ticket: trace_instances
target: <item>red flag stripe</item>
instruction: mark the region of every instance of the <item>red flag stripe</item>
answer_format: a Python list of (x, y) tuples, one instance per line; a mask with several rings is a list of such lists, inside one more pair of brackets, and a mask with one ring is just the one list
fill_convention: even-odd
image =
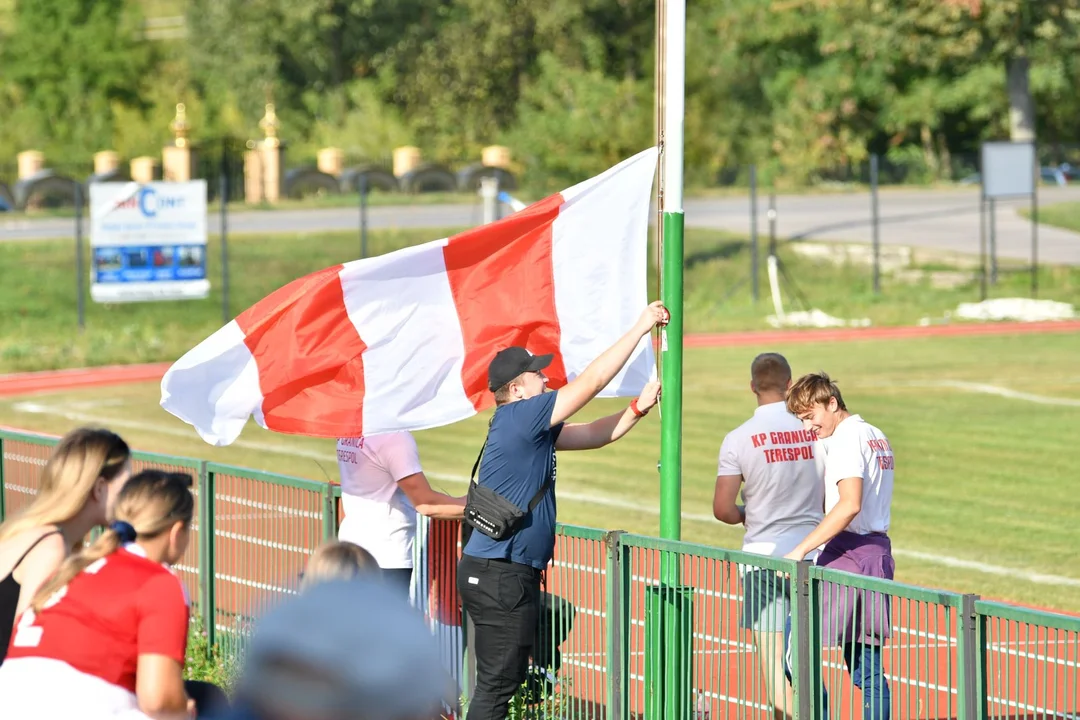
[(555, 302), (552, 256), (552, 225), (563, 202), (562, 195), (556, 194), (494, 225), (483, 226), (452, 237), (444, 249), (444, 260), (461, 327), (465, 353), (462, 380), (466, 395), (478, 411), (491, 405), (493, 401), (487, 386), (487, 367), (496, 352), (511, 345), (523, 346), (535, 354), (551, 353), (556, 356), (546, 372), (552, 387), (560, 387), (566, 383), (566, 372), (560, 348), (560, 331)]
[(262, 414), (266, 428), (283, 433), (334, 436), (353, 436), (362, 434), (362, 403), (364, 391), (363, 353), (366, 347), (348, 316), (339, 275), (340, 265), (303, 277), (277, 290), (238, 316), (236, 320), (245, 337), (245, 343), (258, 365), (260, 387), (263, 393)]

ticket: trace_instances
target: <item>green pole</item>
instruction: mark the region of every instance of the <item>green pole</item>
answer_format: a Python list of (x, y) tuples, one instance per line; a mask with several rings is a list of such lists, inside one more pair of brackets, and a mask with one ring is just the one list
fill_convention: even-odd
[[(662, 258), (661, 277), (662, 299), (671, 317), (661, 336), (660, 360), (663, 403), (661, 410), (660, 505), (660, 536), (670, 540), (681, 540), (683, 345), (684, 319), (683, 289), (684, 233), (683, 189), (683, 151), (685, 66), (686, 0), (657, 0), (657, 48), (658, 134), (662, 153), (658, 187), (659, 232)], [(681, 552), (661, 552), (659, 597), (647, 622), (647, 635), (659, 639), (662, 653), (645, 672), (654, 690), (659, 692), (652, 705), (653, 716), (678, 720), (689, 716), (692, 706), (693, 658), (692, 654), (693, 588), (683, 586), (681, 580)]]
[[(661, 105), (659, 133), (662, 151), (658, 194), (658, 208), (661, 212), (662, 284), (662, 300), (672, 316), (661, 337), (661, 380), (663, 391), (661, 427), (661, 454), (660, 533), (662, 538), (677, 540), (681, 537), (682, 406), (683, 336), (683, 234), (684, 224), (683, 199), (683, 149), (685, 50), (685, 0), (661, 0), (658, 10), (658, 42), (660, 46), (658, 76), (659, 101)], [(678, 583), (677, 567), (675, 574), (663, 578), (666, 582)]]
[[(681, 210), (676, 212), (664, 212), (662, 217), (664, 245), (664, 272), (663, 301), (672, 316), (662, 338), (662, 387), (661, 450), (660, 535), (664, 539), (681, 540), (682, 400), (683, 346), (683, 246), (684, 215)], [(677, 572), (665, 582), (679, 583)]]

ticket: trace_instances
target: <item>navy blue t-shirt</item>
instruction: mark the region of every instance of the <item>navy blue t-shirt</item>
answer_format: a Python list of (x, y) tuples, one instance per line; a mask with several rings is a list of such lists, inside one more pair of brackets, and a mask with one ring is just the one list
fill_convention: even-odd
[(538, 396), (505, 404), (496, 409), (488, 434), (486, 446), (478, 472), (477, 483), (494, 491), (524, 511), (528, 511), (528, 504), (551, 474), (553, 484), (531, 513), (527, 512), (517, 532), (498, 542), (478, 531), (473, 531), (462, 553), (475, 557), (505, 559), (543, 570), (552, 557), (555, 539), (556, 505), (554, 489), (556, 473), (555, 444), (563, 423), (551, 428), (551, 419), (557, 392), (546, 392)]

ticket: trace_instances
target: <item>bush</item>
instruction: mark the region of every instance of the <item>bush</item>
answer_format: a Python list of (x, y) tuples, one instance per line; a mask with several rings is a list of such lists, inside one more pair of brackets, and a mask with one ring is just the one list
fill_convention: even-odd
[(184, 679), (203, 681), (215, 684), (230, 694), (239, 673), (239, 665), (237, 658), (229, 656), (218, 643), (211, 646), (204, 630), (203, 619), (194, 611), (191, 617), (187, 647), (187, 656), (184, 671)]

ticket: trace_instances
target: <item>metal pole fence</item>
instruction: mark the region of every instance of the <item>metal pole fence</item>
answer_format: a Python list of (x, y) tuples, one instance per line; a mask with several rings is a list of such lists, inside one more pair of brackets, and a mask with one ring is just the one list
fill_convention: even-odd
[(870, 156), (870, 182), (873, 249), (873, 290), (875, 295), (880, 294), (880, 231), (878, 185), (879, 181), (879, 157), (876, 153)]
[(758, 231), (757, 184), (757, 172), (755, 164), (751, 164), (749, 170), (750, 200), (751, 259), (751, 276), (752, 298), (756, 304), (759, 299), (759, 254)]
[(85, 266), (83, 240), (83, 208), (84, 196), (82, 183), (76, 183), (75, 188), (75, 240), (76, 262), (77, 323), (80, 330), (85, 329)]
[(221, 145), (219, 184), (220, 223), (221, 260), (222, 264), (222, 319), (224, 324), (229, 324), (230, 318), (228, 255), (228, 235), (227, 228), (229, 191), (227, 141), (222, 138)]
[(357, 186), (359, 198), (360, 230), (360, 258), (368, 258), (368, 196), (369, 190), (367, 176), (361, 173), (358, 178)]

